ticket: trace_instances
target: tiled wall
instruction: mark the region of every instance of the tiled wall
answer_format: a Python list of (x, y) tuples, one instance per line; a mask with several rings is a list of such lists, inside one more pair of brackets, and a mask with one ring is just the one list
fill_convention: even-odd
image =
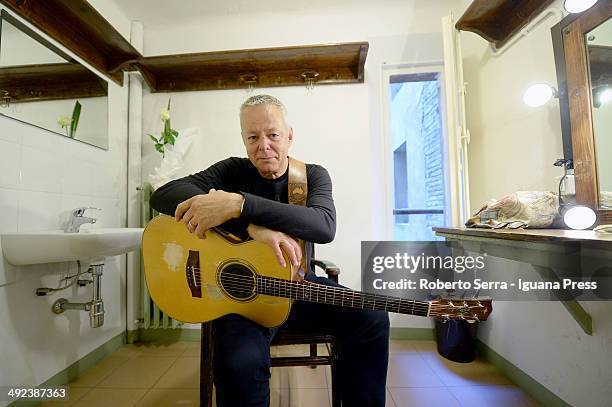
[[(62, 213), (79, 206), (95, 206), (103, 210), (93, 214), (99, 222), (83, 227), (125, 227), (126, 218), (128, 86), (120, 87), (110, 81), (108, 88), (108, 125), (100, 130), (109, 134), (109, 150), (104, 150), (0, 116), (0, 233), (8, 232), (59, 229), (62, 219)], [(62, 263), (17, 267), (9, 265), (2, 257), (0, 247), (0, 386), (39, 385), (101, 345), (125, 331), (126, 323), (126, 256), (115, 256), (106, 260), (101, 289), (106, 311), (104, 326), (94, 329), (90, 328), (87, 312), (69, 311), (58, 317), (51, 312), (52, 303), (61, 296), (77, 303), (91, 300), (91, 286), (83, 288), (75, 287), (44, 297), (36, 297), (35, 289), (42, 286), (55, 287), (61, 274), (76, 272), (76, 263)], [(130, 21), (113, 3), (106, 0), (91, 0), (92, 5), (128, 39), (130, 34)], [(67, 52), (61, 44), (54, 44)], [(0, 401), (0, 407), (8, 403)]]
[(0, 117), (0, 198), (0, 202), (3, 214), (0, 220), (0, 230), (4, 232), (44, 230), (61, 228), (60, 213), (78, 206), (95, 206), (101, 208), (101, 212), (91, 213), (100, 221), (94, 226), (117, 226), (119, 219), (120, 183), (125, 180), (125, 164), (118, 160), (111, 151), (105, 151), (32, 126), (25, 125), (5, 117)]
[[(69, 210), (79, 206), (95, 206), (103, 210), (90, 213), (99, 221), (94, 225), (85, 225), (84, 228), (117, 227), (125, 226), (126, 211), (127, 157), (127, 89), (109, 83), (109, 150), (104, 150), (4, 117), (0, 115), (0, 233), (58, 229)], [(36, 287), (57, 287), (60, 276), (76, 271), (76, 263), (62, 263), (15, 267), (0, 259), (0, 386), (17, 385), (39, 385), (94, 349), (125, 330), (125, 255), (107, 259), (102, 280), (102, 296), (105, 302), (106, 316), (104, 327), (91, 329), (87, 312), (69, 311), (58, 317), (51, 312), (51, 304), (61, 296), (77, 303), (91, 300), (91, 286), (83, 288), (75, 287), (44, 297), (35, 296)]]

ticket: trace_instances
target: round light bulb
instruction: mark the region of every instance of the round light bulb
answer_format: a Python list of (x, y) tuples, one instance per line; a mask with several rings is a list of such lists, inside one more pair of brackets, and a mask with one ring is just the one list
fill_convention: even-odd
[(584, 11), (588, 9), (594, 5), (598, 0), (565, 0), (564, 4), (564, 8), (570, 13), (579, 13)]
[(538, 107), (543, 105), (549, 101), (554, 95), (553, 89), (548, 85), (540, 83), (530, 86), (525, 93), (523, 97), (524, 103), (531, 107)]
[(600, 93), (599, 98), (600, 105), (608, 102), (612, 100), (612, 89), (609, 88)]
[(565, 212), (564, 217), (563, 215), (564, 222), (569, 228), (577, 230), (587, 229), (594, 225), (596, 219), (596, 215), (594, 211), (590, 208), (583, 206), (573, 206)]

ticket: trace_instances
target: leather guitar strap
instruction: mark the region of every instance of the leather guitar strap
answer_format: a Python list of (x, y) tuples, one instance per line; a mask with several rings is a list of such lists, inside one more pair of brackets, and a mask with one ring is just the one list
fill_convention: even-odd
[[(291, 157), (289, 157), (288, 190), (288, 200), (289, 204), (306, 206), (308, 189), (307, 188), (307, 181), (306, 164)], [(307, 268), (306, 262), (307, 262), (305, 247), (305, 242), (300, 239), (298, 240), (302, 253), (302, 257), (300, 266), (305, 275)]]

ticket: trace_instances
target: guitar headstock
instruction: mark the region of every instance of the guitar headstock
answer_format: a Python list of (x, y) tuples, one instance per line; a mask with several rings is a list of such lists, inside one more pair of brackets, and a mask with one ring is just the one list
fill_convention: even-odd
[(431, 304), (428, 316), (437, 317), (447, 319), (459, 319), (469, 321), (485, 321), (492, 311), (492, 299), (489, 297), (464, 298), (460, 297), (446, 297), (429, 301)]

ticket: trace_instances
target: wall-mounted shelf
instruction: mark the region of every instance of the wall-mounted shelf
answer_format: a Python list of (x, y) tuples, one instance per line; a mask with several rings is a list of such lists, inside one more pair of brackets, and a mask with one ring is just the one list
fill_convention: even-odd
[(152, 92), (186, 91), (248, 88), (249, 84), (253, 87), (267, 87), (305, 85), (311, 76), (315, 84), (364, 83), (364, 66), (368, 48), (368, 42), (255, 49), (172, 55), (140, 58), (134, 65), (142, 74)]
[(63, 63), (51, 64), (31, 65), (4, 67), (0, 68), (0, 96), (12, 103), (49, 100), (84, 98), (88, 97), (107, 96), (107, 82), (79, 64)]
[[(516, 230), (501, 230), (470, 228), (434, 227), (435, 234), (443, 237), (454, 249), (482, 253), (486, 253), (491, 256), (498, 257), (530, 264), (535, 272), (544, 280), (551, 281), (560, 281), (556, 270), (566, 271), (568, 267), (575, 271), (580, 269), (582, 262), (585, 258), (608, 262), (612, 259), (612, 235), (599, 233), (587, 230), (534, 229)], [(591, 315), (587, 312), (577, 300), (564, 298), (574, 298), (564, 290), (560, 292), (552, 295), (559, 295), (560, 302), (585, 333), (589, 335), (593, 335), (593, 324)]]
[(134, 61), (142, 56), (126, 39), (85, 0), (49, 0), (39, 1), (17, 0), (0, 0), (3, 5), (41, 30), (73, 52), (85, 61), (118, 84), (123, 85), (123, 69), (130, 61)]
[(515, 34), (554, 1), (552, 0), (474, 0), (456, 24), (456, 28), (460, 30), (474, 32), (495, 45), (496, 48), (500, 48)]

